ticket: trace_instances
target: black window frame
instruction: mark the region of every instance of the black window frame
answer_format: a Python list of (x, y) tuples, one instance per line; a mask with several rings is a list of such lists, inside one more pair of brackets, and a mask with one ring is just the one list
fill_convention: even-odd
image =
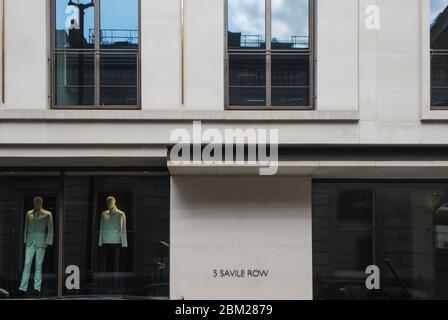
[[(95, 12), (94, 26), (95, 30), (95, 42), (94, 49), (64, 48), (57, 48), (56, 41), (56, 4), (57, 0), (50, 0), (50, 28), (51, 47), (48, 60), (50, 73), (50, 84), (49, 97), (51, 109), (68, 110), (141, 110), (141, 38), (141, 0), (138, 0), (138, 37), (139, 39), (137, 49), (107, 49), (101, 48), (99, 33), (101, 28), (101, 0), (93, 0), (94, 4)], [(56, 71), (55, 65), (56, 61), (56, 55), (63, 53), (71, 53), (75, 54), (84, 53), (92, 53), (94, 57), (94, 104), (90, 105), (61, 105), (56, 103), (55, 77)], [(101, 105), (101, 72), (100, 74), (101, 65), (100, 56), (103, 54), (115, 54), (119, 55), (125, 53), (132, 53), (136, 55), (137, 65), (137, 77), (136, 82), (137, 88), (137, 105)]]
[[(229, 6), (229, 0), (224, 0), (225, 7), (224, 12), (224, 79), (225, 86), (224, 91), (224, 105), (226, 110), (237, 110), (241, 111), (250, 110), (256, 110), (260, 111), (267, 110), (300, 110), (304, 111), (315, 110), (316, 104), (316, 87), (315, 82), (316, 60), (316, 16), (317, 8), (315, 0), (308, 0), (309, 22), (309, 44), (307, 49), (302, 49), (298, 48), (292, 49), (272, 49), (272, 15), (271, 4), (272, 0), (265, 0), (265, 48), (256, 50), (248, 48), (237, 49), (229, 48), (228, 44)], [(278, 106), (272, 105), (272, 55), (295, 56), (309, 55), (309, 106)], [(265, 87), (266, 95), (266, 104), (262, 106), (230, 105), (230, 55), (252, 55), (266, 55), (266, 83)]]

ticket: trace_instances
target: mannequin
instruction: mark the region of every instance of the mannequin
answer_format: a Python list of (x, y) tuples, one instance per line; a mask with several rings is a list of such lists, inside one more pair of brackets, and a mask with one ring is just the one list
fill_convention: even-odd
[(111, 196), (107, 198), (106, 202), (108, 210), (104, 211), (101, 215), (99, 238), (99, 246), (102, 247), (103, 255), (103, 271), (108, 271), (119, 272), (119, 267), (120, 249), (128, 247), (127, 239), (126, 220), (126, 214), (117, 208), (115, 198)]
[(30, 272), (34, 257), (35, 257), (34, 290), (39, 296), (41, 292), (42, 278), (42, 271), (45, 253), (47, 247), (53, 245), (53, 240), (54, 234), (52, 213), (44, 209), (43, 208), (43, 197), (34, 197), (34, 209), (27, 212), (25, 219), (24, 242), (26, 246), (25, 257), (25, 261), (21, 283), (19, 291), (23, 292), (27, 292), (28, 288), (28, 284), (30, 276)]

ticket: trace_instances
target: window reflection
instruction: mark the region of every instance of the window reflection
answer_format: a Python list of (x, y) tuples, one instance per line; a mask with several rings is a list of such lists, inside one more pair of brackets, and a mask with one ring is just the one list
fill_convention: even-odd
[(438, 54), (434, 54), (431, 59), (431, 75), (432, 97), (432, 106), (435, 107), (442, 106), (440, 107), (448, 106), (448, 55)]
[[(54, 0), (55, 8), (55, 41), (53, 69), (54, 89), (53, 102), (55, 106), (74, 107), (82, 106), (95, 107), (115, 106), (122, 107), (135, 107), (139, 105), (138, 83), (139, 21), (139, 14), (140, 0)], [(100, 19), (96, 22), (95, 15), (99, 12)]]
[(117, 54), (105, 53), (101, 55), (100, 64), (101, 86), (101, 105), (137, 105), (137, 80), (138, 76), (137, 67), (137, 63), (138, 57), (136, 53), (124, 53)]
[(54, 70), (55, 92), (55, 101), (57, 105), (81, 106), (94, 104), (94, 53), (66, 52), (59, 52), (55, 54)]
[(430, 26), (431, 38), (431, 93), (432, 99), (431, 103), (433, 108), (448, 107), (448, 63), (447, 65), (448, 57), (448, 30), (447, 26), (448, 16), (448, 0), (431, 0)]
[[(448, 223), (446, 208), (448, 201), (448, 185), (425, 183), (416, 184), (406, 183), (338, 183), (318, 183), (314, 185), (313, 196), (313, 254), (315, 298), (320, 299), (364, 300), (371, 299), (448, 299), (448, 272), (446, 242), (446, 231)], [(368, 291), (365, 286), (366, 275), (365, 271), (368, 265), (378, 265), (381, 273), (381, 290)]]
[(1, 196), (0, 217), (0, 299), (6, 297), (1, 294), (8, 292), (11, 297), (44, 297), (56, 295), (58, 286), (57, 280), (58, 268), (58, 243), (59, 235), (56, 229), (59, 221), (59, 178), (55, 175), (46, 175), (42, 173), (27, 177), (10, 175), (0, 175), (0, 192)]
[(272, 55), (272, 65), (271, 69), (272, 73), (272, 103), (276, 106), (307, 106), (310, 102), (310, 59), (308, 55)]
[[(228, 45), (229, 97), (228, 102), (230, 107), (252, 107), (283, 108), (309, 108), (313, 102), (311, 89), (312, 55), (309, 44), (310, 32), (310, 0), (228, 0)], [(265, 40), (265, 30), (272, 35), (272, 39)], [(270, 10), (265, 11), (265, 3)]]
[[(101, 9), (100, 44), (102, 48), (128, 48), (137, 47), (139, 43), (139, 29), (138, 22), (139, 0), (101, 0)], [(119, 13), (119, 17), (117, 17), (117, 13)]]
[(272, 18), (272, 49), (305, 49), (309, 47), (309, 9), (308, 4), (309, 0), (271, 0)]
[(67, 290), (65, 294), (96, 295), (122, 295), (149, 298), (167, 298), (169, 281), (169, 181), (168, 177), (122, 176), (67, 176), (64, 188), (66, 196), (64, 203), (65, 216), (65, 226), (64, 240), (65, 250), (64, 263), (78, 265), (81, 270), (81, 289), (74, 291)]
[(94, 38), (92, 32), (94, 29), (94, 24), (95, 10), (93, 1), (89, 0), (56, 0), (56, 4), (55, 8), (56, 14), (56, 38), (55, 40), (57, 48), (70, 48), (77, 49), (94, 48)]
[(266, 104), (266, 63), (264, 55), (231, 55), (229, 63), (229, 77), (230, 102), (233, 105), (248, 106), (258, 105), (256, 106), (262, 106)]
[(261, 49), (265, 48), (265, 2), (257, 0), (228, 0), (228, 44), (229, 48), (246, 48)]

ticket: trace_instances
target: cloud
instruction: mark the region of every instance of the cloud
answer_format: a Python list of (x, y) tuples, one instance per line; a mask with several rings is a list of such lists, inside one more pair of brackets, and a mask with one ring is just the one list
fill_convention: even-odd
[(264, 1), (256, 0), (229, 0), (228, 4), (229, 6), (229, 30), (233, 32), (240, 32), (246, 35), (265, 35), (265, 25), (264, 14), (265, 10), (264, 5)]
[[(272, 0), (272, 36), (278, 40), (289, 41), (292, 36), (308, 36), (308, 25), (309, 21), (308, 12), (308, 0)], [(229, 0), (229, 30), (233, 32), (240, 32), (246, 35), (265, 35), (265, 13), (264, 0)]]
[(272, 37), (278, 40), (287, 41), (291, 40), (291, 36), (308, 36), (309, 22), (308, 0), (272, 0)]

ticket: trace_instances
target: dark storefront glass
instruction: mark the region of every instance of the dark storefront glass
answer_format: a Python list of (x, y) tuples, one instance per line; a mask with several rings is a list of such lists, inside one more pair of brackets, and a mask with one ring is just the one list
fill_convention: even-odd
[[(387, 299), (399, 300), (408, 299), (448, 299), (448, 211), (448, 184), (430, 183), (315, 183), (313, 189), (313, 244), (314, 290), (316, 299), (346, 300)], [(380, 268), (381, 290), (367, 290), (365, 282), (367, 278), (366, 268), (372, 264)]]
[[(66, 173), (62, 177), (56, 173), (49, 175), (9, 174), (0, 177), (0, 266), (0, 299), (3, 292), (8, 292), (11, 297), (57, 297), (61, 287), (63, 296), (110, 297), (114, 296), (144, 299), (168, 299), (169, 292), (169, 177), (163, 174), (153, 175), (142, 173)], [(41, 295), (34, 292), (36, 273), (43, 253)], [(32, 257), (28, 247), (32, 247), (34, 254), (30, 272), (26, 272), (25, 261), (27, 256)], [(36, 196), (43, 199), (42, 214), (34, 209)], [(27, 289), (22, 279), (22, 273), (31, 275)], [(28, 241), (24, 243), (24, 230), (28, 230)], [(40, 232), (36, 237), (35, 232), (37, 224)], [(48, 215), (46, 211), (51, 213), (51, 223)], [(58, 283), (58, 276), (64, 280)], [(37, 239), (35, 244), (29, 239)], [(62, 250), (57, 249), (62, 242)], [(57, 252), (63, 252), (61, 257)]]
[[(57, 173), (42, 174), (36, 173), (29, 176), (16, 175), (9, 173), (0, 175), (0, 299), (5, 297), (6, 292), (17, 294), (20, 286), (21, 291), (28, 291), (28, 295), (38, 296), (38, 290), (42, 296), (53, 296), (57, 294), (58, 254), (58, 247), (59, 233), (55, 231), (60, 219), (59, 213), (60, 197), (60, 179)], [(36, 203), (35, 211), (35, 197), (42, 197), (41, 205)]]
[[(68, 175), (65, 180), (65, 229), (64, 238), (65, 252), (64, 261), (65, 265), (79, 265), (81, 272), (81, 289), (71, 292), (66, 290), (66, 294), (103, 295), (117, 294), (150, 298), (168, 297), (169, 261), (169, 177), (121, 176), (88, 176)], [(122, 216), (125, 225), (117, 239), (110, 239), (106, 220), (110, 219), (107, 199), (111, 197), (115, 199), (117, 208)]]

